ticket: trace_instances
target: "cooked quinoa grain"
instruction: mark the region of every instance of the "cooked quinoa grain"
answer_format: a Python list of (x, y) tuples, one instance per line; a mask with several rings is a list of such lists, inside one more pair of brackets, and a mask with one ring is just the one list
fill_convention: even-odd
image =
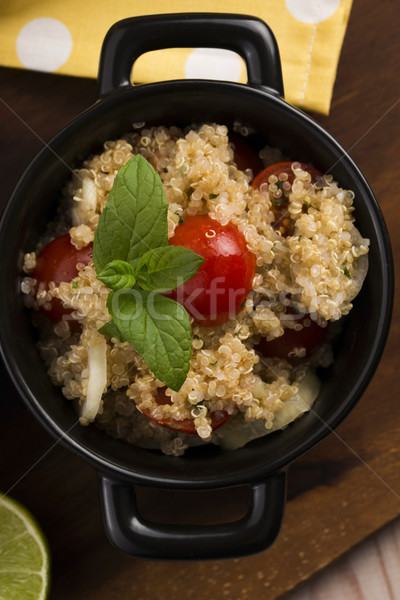
[[(207, 124), (185, 131), (172, 127), (135, 128), (120, 139), (106, 142), (102, 153), (87, 159), (64, 189), (60, 215), (34, 251), (25, 255), (21, 288), (27, 307), (46, 312), (55, 298), (71, 311), (70, 318), (52, 326), (38, 313), (40, 332), (39, 348), (52, 382), (61, 388), (65, 397), (75, 402), (79, 413), (87, 402), (89, 382), (95, 353), (101, 351), (103, 336), (98, 331), (110, 318), (106, 305), (109, 289), (96, 278), (93, 263), (77, 265), (77, 274), (72, 281), (39, 289), (33, 276), (38, 252), (54, 236), (69, 232), (72, 245), (78, 250), (93, 242), (95, 230), (118, 171), (134, 155), (141, 153), (159, 173), (168, 203), (168, 236), (172, 236), (177, 225), (188, 216), (206, 214), (223, 225), (233, 223), (245, 237), (248, 249), (256, 256), (256, 269), (251, 290), (237, 317), (215, 327), (204, 328), (192, 322), (192, 349), (191, 368), (179, 392), (168, 389), (152, 374), (144, 361), (131, 345), (114, 338), (105, 338), (106, 370), (102, 397), (96, 409), (96, 424), (114, 437), (146, 447), (160, 447), (166, 454), (181, 455), (188, 446), (202, 441), (220, 443), (224, 427), (213, 433), (215, 415), (219, 412), (242, 424), (258, 422), (265, 433), (274, 429), (277, 421), (287, 424), (282, 416), (294, 402), (303, 403), (303, 387), (317, 366), (327, 366), (332, 358), (329, 344), (324, 344), (308, 358), (302, 346), (292, 349), (294, 361), (264, 356), (259, 345), (261, 340), (271, 341), (282, 336), (287, 328), (302, 329), (315, 321), (322, 327), (347, 315), (360, 288), (367, 269), (368, 240), (362, 238), (354, 224), (353, 192), (343, 189), (328, 175), (323, 182), (312, 183), (309, 173), (293, 162), (294, 181), (290, 185), (287, 175), (272, 177), (256, 191), (251, 185), (253, 175), (250, 170), (242, 171), (236, 167), (233, 148), (225, 125)], [(289, 197), (287, 221), (293, 230), (285, 237), (276, 225), (272, 201), (278, 202), (283, 192)], [(191, 419), (198, 436), (164, 428), (155, 421), (179, 422)], [(278, 149), (264, 148), (259, 154), (266, 165), (282, 158)], [(80, 323), (79, 332), (71, 323)], [(308, 313), (309, 319), (298, 319)]]

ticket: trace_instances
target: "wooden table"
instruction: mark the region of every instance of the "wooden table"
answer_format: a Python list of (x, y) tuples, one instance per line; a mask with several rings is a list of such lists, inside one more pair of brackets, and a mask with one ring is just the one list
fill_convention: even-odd
[[(140, 561), (123, 556), (108, 543), (101, 522), (96, 476), (92, 468), (57, 444), (39, 425), (22, 404), (3, 369), (0, 374), (3, 387), (1, 397), (0, 451), (2, 458), (0, 487), (24, 503), (36, 516), (48, 537), (52, 554), (52, 598), (89, 600), (140, 599), (174, 600), (180, 598), (201, 599), (205, 596), (231, 599), (276, 598), (312, 575), (400, 513), (400, 404), (398, 400), (399, 308), (396, 304), (388, 345), (375, 377), (358, 405), (337, 431), (290, 468), (287, 510), (281, 535), (273, 548), (254, 557), (225, 561), (178, 563)], [(394, 182), (399, 170), (400, 110), (399, 86), (400, 58), (400, 39), (398, 35), (398, 9), (394, 2), (365, 0), (354, 4), (341, 57), (330, 117), (315, 117), (349, 152), (364, 173), (378, 198), (391, 234), (395, 259), (400, 255), (400, 214), (398, 194)], [(28, 162), (55, 133), (95, 100), (95, 81), (4, 69), (0, 70), (1, 174), (1, 201), (3, 205)]]

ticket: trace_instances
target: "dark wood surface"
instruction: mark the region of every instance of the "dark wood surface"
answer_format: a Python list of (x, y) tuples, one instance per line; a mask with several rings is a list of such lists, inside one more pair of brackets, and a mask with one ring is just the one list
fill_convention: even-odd
[[(201, 600), (205, 597), (235, 599), (276, 598), (306, 579), (382, 526), (400, 514), (400, 408), (398, 388), (400, 318), (396, 302), (390, 335), (382, 361), (372, 382), (358, 405), (336, 432), (291, 466), (289, 473), (288, 503), (281, 535), (272, 549), (255, 556), (236, 560), (186, 563), (140, 561), (124, 556), (110, 545), (102, 528), (96, 473), (90, 466), (55, 443), (24, 407), (2, 366), (0, 372), (2, 385), (0, 435), (1, 472), (0, 488), (24, 503), (40, 522), (48, 538), (52, 555), (52, 598), (59, 600), (168, 599), (188, 598)], [(387, 221), (396, 261), (400, 253), (400, 207), (395, 181), (398, 177), (400, 146), (400, 39), (398, 35), (398, 6), (392, 1), (365, 0), (354, 4), (340, 61), (330, 117), (314, 117), (334, 135), (359, 165), (374, 190)], [(2, 207), (27, 164), (48, 139), (95, 100), (95, 81), (4, 69), (0, 71), (1, 201)], [(145, 503), (154, 496), (145, 489), (142, 497)]]

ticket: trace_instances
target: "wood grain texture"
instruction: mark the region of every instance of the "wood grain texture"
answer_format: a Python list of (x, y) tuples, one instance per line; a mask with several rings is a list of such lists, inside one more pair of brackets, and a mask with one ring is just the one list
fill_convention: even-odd
[[(1, 468), (0, 486), (28, 506), (41, 523), (50, 542), (53, 562), (51, 599), (64, 600), (77, 597), (81, 600), (148, 599), (166, 600), (215, 598), (271, 600), (294, 588), (400, 514), (400, 404), (398, 400), (398, 370), (400, 327), (399, 306), (396, 302), (390, 337), (378, 371), (359, 404), (334, 434), (292, 465), (289, 471), (288, 505), (281, 535), (273, 548), (259, 555), (238, 560), (186, 563), (138, 561), (122, 555), (107, 542), (101, 521), (96, 474), (92, 468), (54, 442), (23, 406), (4, 371), (0, 371), (2, 383), (0, 437)], [(380, 203), (391, 234), (395, 259), (400, 257), (400, 212), (394, 182), (399, 167), (400, 113), (399, 89), (400, 47), (397, 3), (388, 1), (365, 0), (354, 4), (340, 62), (330, 117), (316, 117), (350, 153), (366, 176)], [(1, 206), (5, 202), (26, 165), (47, 140), (83, 109), (95, 101), (95, 81), (0, 69), (1, 187)], [(376, 598), (354, 574), (345, 582), (352, 598)], [(334, 577), (324, 573), (319, 590), (324, 590), (324, 599), (343, 597), (329, 592)], [(397, 532), (383, 551), (382, 563), (386, 569), (392, 558), (391, 547), (397, 547), (399, 540)], [(365, 554), (350, 554), (346, 564), (369, 563)], [(299, 600), (320, 599), (312, 592)], [(383, 567), (380, 579), (386, 578)]]
[(286, 600), (350, 600), (400, 600), (400, 520), (398, 519), (393, 523), (388, 524), (383, 530), (379, 531), (303, 585), (300, 585), (299, 589), (285, 596)]

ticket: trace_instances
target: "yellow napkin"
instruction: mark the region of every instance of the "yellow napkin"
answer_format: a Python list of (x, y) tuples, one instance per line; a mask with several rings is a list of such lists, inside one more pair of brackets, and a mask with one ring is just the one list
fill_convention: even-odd
[[(245, 5), (234, 0), (203, 0), (199, 2), (192, 0), (85, 0), (81, 2), (74, 0), (15, 0), (0, 3), (0, 65), (86, 77), (96, 77), (102, 40), (111, 25), (122, 18), (150, 14), (181, 12), (219, 12), (244, 13), (260, 17), (271, 27), (277, 39), (281, 56), (286, 100), (302, 108), (326, 114), (329, 110), (336, 69), (351, 7), (352, 0), (248, 0)], [(148, 53), (138, 60), (133, 71), (133, 81), (140, 83), (178, 78), (193, 77), (223, 79), (245, 82), (246, 76), (244, 64), (235, 54), (228, 51), (205, 49), (172, 49)]]

